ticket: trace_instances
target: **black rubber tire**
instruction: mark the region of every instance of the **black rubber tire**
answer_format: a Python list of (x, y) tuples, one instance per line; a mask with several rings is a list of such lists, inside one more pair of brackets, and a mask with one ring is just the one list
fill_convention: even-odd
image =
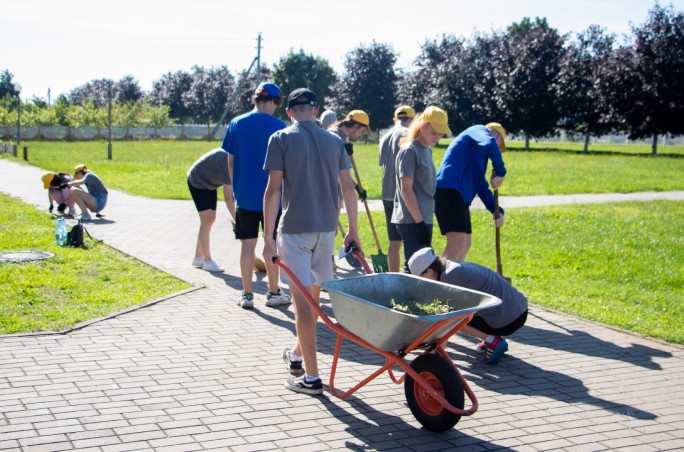
[[(448, 402), (456, 408), (463, 409), (464, 405), (464, 389), (458, 374), (453, 365), (437, 354), (431, 353), (419, 356), (411, 363), (411, 367), (431, 384), (433, 388), (437, 389)], [(445, 409), (422, 388), (411, 376), (407, 374), (404, 386), (407, 403), (417, 421), (428, 430), (439, 432), (451, 429), (462, 417)]]

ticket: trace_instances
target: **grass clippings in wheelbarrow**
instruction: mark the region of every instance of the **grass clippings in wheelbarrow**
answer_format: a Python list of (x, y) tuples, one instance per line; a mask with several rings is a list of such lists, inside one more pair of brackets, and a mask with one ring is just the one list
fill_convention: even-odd
[(400, 312), (409, 314), (422, 316), (427, 315), (435, 315), (444, 314), (455, 310), (448, 305), (441, 303), (441, 300), (436, 299), (431, 303), (420, 303), (414, 300), (410, 300), (405, 302), (396, 302), (393, 298), (389, 304), (390, 309)]

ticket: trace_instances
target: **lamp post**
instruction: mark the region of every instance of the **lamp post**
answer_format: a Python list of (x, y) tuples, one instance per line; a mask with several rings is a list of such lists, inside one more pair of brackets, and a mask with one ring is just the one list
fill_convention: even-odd
[(21, 142), (21, 136), (20, 132), (21, 124), (21, 102), (20, 93), (22, 89), (22, 87), (19, 83), (15, 83), (14, 88), (17, 94), (18, 104), (18, 108), (17, 131), (17, 144), (18, 146)]

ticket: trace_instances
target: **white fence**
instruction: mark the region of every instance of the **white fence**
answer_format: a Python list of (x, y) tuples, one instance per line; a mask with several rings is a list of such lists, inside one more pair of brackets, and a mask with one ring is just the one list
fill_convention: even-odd
[[(182, 126), (165, 127), (157, 129), (144, 127), (123, 128), (119, 127), (111, 127), (112, 140), (151, 140), (155, 139), (172, 140), (182, 139), (193, 140), (206, 140), (215, 126), (209, 128), (205, 125), (186, 125)], [(47, 126), (43, 127), (31, 126), (22, 126), (20, 130), (22, 140), (63, 140), (67, 139), (80, 140), (106, 140), (108, 136), (108, 129), (84, 126), (73, 128), (61, 126)], [(17, 126), (2, 126), (0, 135), (7, 141), (11, 140), (16, 141)], [(221, 125), (214, 136), (214, 140), (222, 140), (226, 127)]]

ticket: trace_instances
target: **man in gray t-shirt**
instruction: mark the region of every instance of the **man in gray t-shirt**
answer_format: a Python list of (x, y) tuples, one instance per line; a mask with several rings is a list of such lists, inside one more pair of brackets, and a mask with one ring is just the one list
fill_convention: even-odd
[(408, 263), (410, 271), (414, 275), (486, 293), (497, 297), (503, 301), (500, 305), (477, 312), (467, 326), (461, 330), (465, 333), (484, 340), (476, 346), (476, 350), (485, 354), (485, 364), (496, 364), (508, 349), (507, 341), (502, 336), (508, 336), (512, 334), (525, 324), (528, 310), (527, 296), (505, 281), (503, 277), (486, 267), (475, 263), (460, 261), (456, 262), (437, 257), (431, 248), (424, 248), (414, 253)]
[[(355, 191), (349, 170), (351, 166), (342, 142), (338, 137), (319, 127), (315, 121), (318, 111), (317, 96), (309, 89), (300, 88), (293, 91), (288, 98), (286, 112), (293, 122), (291, 126), (276, 132), (269, 138), (264, 169), (270, 173), (264, 197), (264, 242), (263, 257), (268, 262), (276, 255), (289, 267), (301, 284), (291, 280), (285, 272), (281, 272), (281, 280), (289, 286), (294, 301), (297, 338), (294, 346), (284, 348), (282, 355), (290, 374), (303, 376), (285, 381), (285, 387), (292, 391), (310, 394), (322, 394), (323, 388), (318, 373), (316, 350), (316, 312), (300, 290), (305, 290), (315, 302), (319, 302), (320, 284), (333, 278), (331, 256), (333, 252), (335, 231), (338, 217), (338, 183), (341, 187), (349, 221), (349, 227), (344, 242), (346, 246), (355, 243), (357, 248), (361, 249), (357, 226), (357, 207)], [(282, 192), (283, 209), (276, 241), (273, 234)]]

